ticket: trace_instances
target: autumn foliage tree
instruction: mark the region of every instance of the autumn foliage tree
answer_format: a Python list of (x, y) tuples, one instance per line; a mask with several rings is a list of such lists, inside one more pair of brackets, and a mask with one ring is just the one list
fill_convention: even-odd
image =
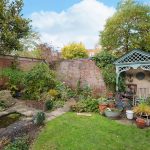
[(28, 32), (29, 33), (31, 28), (29, 24), (31, 20), (23, 18), (22, 14), (21, 13), (23, 5), (23, 1), (21, 0), (12, 0), (14, 1), (8, 0), (0, 0), (0, 54), (8, 54), (14, 51), (17, 51), (22, 49), (22, 45), (20, 41), (20, 40), (26, 36), (28, 36)]
[(100, 42), (104, 50), (117, 51), (124, 53), (125, 53), (133, 49), (138, 48), (146, 51), (150, 51), (150, 5), (142, 4), (137, 2), (133, 0), (122, 0), (119, 4), (116, 13), (111, 17), (107, 20), (104, 30), (100, 33)]
[(87, 51), (85, 47), (82, 43), (72, 43), (66, 46), (62, 49), (62, 57), (65, 59), (72, 59), (87, 58), (88, 56), (88, 55)]

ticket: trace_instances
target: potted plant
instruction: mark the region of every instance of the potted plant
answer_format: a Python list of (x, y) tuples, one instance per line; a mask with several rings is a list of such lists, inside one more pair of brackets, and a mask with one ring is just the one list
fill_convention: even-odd
[(108, 100), (108, 107), (111, 108), (115, 108), (115, 100)]
[[(145, 103), (142, 103), (137, 106), (133, 108), (133, 110), (137, 117), (136, 122), (138, 127), (140, 127), (139, 123), (138, 122), (142, 123), (141, 124), (141, 128), (142, 128), (147, 125), (148, 127), (150, 125), (149, 122), (150, 110), (150, 106)], [(143, 125), (144, 124), (146, 125)]]
[(137, 127), (142, 128), (144, 128), (146, 126), (146, 122), (144, 118), (138, 117), (137, 116), (136, 123)]
[(109, 106), (108, 105), (107, 98), (103, 97), (102, 97), (98, 99), (99, 106), (99, 110), (101, 114), (104, 114), (105, 109)]
[(113, 98), (113, 94), (114, 96), (113, 92), (110, 92), (106, 95), (108, 95), (108, 98)]

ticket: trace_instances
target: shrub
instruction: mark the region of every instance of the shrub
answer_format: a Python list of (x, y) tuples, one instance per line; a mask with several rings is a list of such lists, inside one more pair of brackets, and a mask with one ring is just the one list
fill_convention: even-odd
[(40, 97), (42, 97), (40, 99), (41, 101), (45, 101), (45, 102), (49, 100), (53, 100), (53, 97), (48, 93), (50, 92), (43, 92)]
[(18, 138), (17, 138), (11, 143), (7, 145), (4, 149), (5, 150), (29, 150), (29, 146), (28, 137), (20, 137)]
[(34, 124), (38, 125), (42, 125), (44, 123), (45, 119), (45, 113), (43, 112), (39, 112), (34, 116), (33, 120)]
[(75, 96), (75, 92), (72, 92), (74, 91), (63, 83), (59, 81), (56, 82), (56, 87), (54, 88), (58, 91), (59, 95), (59, 98), (62, 100), (66, 101), (70, 98)]
[(107, 104), (108, 102), (108, 98), (105, 97), (101, 97), (97, 99), (99, 105), (100, 104), (105, 104), (103, 103)]
[(92, 95), (92, 91), (91, 87), (87, 84), (86, 84), (82, 87), (81, 88), (80, 81), (78, 81), (77, 84), (76, 95), (80, 98), (78, 99), (82, 98), (80, 99), (84, 98), (85, 100), (87, 97), (91, 97)]
[(64, 101), (60, 100), (57, 100), (53, 101), (53, 108), (55, 109), (60, 108), (64, 106)]
[(51, 97), (56, 98), (57, 97), (59, 93), (58, 94), (57, 90), (53, 89), (50, 89), (48, 93), (51, 95), (49, 96), (53, 96)]
[(53, 107), (53, 101), (51, 100), (49, 100), (45, 102), (46, 111), (47, 110), (51, 110)]
[(106, 51), (103, 51), (99, 53), (93, 57), (93, 59), (96, 63), (96, 64), (99, 68), (103, 68), (107, 66), (108, 64), (112, 64), (116, 59), (117, 58), (110, 53)]
[(91, 97), (86, 98), (88, 99), (77, 101), (79, 102), (75, 103), (77, 104), (71, 107), (72, 111), (81, 112), (98, 112), (98, 101), (96, 99), (92, 99)]
[(16, 69), (8, 68), (6, 68), (2, 70), (0, 76), (1, 78), (4, 77), (8, 79), (7, 83), (7, 87), (8, 89), (12, 89), (14, 87), (18, 89), (22, 86), (24, 85), (24, 80), (26, 73), (20, 70)]
[(40, 98), (41, 93), (45, 92), (43, 91), (48, 91), (48, 89), (56, 87), (55, 86), (55, 76), (53, 71), (48, 68), (50, 67), (46, 64), (44, 63), (40, 63), (38, 64), (26, 75), (25, 80), (25, 93), (24, 93), (26, 98), (30, 99), (39, 100)]

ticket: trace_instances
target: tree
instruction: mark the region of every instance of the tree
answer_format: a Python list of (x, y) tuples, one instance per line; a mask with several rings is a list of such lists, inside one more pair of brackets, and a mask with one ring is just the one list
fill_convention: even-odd
[(52, 62), (52, 56), (53, 58), (52, 53), (52, 47), (50, 46), (46, 43), (42, 44), (41, 44), (37, 46), (37, 51), (39, 52), (40, 56), (40, 58), (45, 60), (49, 63)]
[(30, 21), (31, 20), (23, 18), (21, 13), (23, 5), (23, 1), (21, 0), (9, 1), (11, 0), (1, 0), (0, 3), (0, 54), (9, 54), (14, 51), (17, 51), (21, 50), (23, 45), (21, 44), (20, 40), (25, 37), (27, 36), (31, 29), (31, 26), (29, 25)]
[(20, 40), (20, 42), (23, 46), (23, 50), (26, 51), (28, 50), (29, 51), (33, 50), (37, 47), (40, 42), (40, 38), (38, 33), (36, 32), (30, 31), (27, 36), (26, 36)]
[(104, 50), (119, 51), (125, 53), (133, 49), (137, 48), (141, 49), (145, 51), (150, 51), (150, 5), (143, 4), (136, 2), (133, 0), (122, 0), (118, 6), (116, 13), (110, 18), (107, 21), (104, 29), (100, 34), (100, 41), (102, 46)]
[(64, 59), (74, 59), (83, 58), (87, 58), (88, 56), (88, 54), (86, 50), (84, 45), (81, 43), (72, 43), (66, 46), (62, 49), (62, 55)]

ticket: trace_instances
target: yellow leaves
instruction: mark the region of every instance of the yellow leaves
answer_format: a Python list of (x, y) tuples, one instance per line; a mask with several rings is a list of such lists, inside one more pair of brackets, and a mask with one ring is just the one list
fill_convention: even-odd
[(84, 45), (81, 43), (76, 43), (74, 42), (66, 46), (62, 49), (62, 55), (64, 59), (72, 59), (83, 58), (87, 58), (88, 56), (87, 52)]
[(138, 106), (134, 107), (133, 111), (137, 114), (145, 114), (150, 115), (150, 106), (146, 104), (139, 104)]

